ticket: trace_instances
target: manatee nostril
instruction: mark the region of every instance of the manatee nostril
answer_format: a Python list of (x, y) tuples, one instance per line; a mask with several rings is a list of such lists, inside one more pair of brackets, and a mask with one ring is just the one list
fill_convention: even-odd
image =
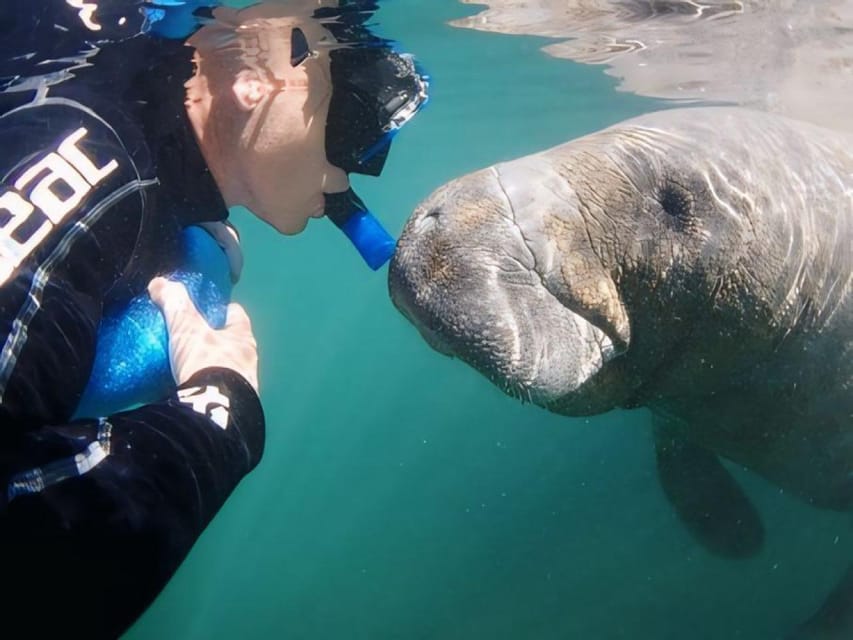
[(435, 225), (441, 213), (440, 208), (434, 208), (429, 210), (424, 214), (416, 219), (415, 226), (415, 232), (422, 233), (431, 229), (435, 226)]

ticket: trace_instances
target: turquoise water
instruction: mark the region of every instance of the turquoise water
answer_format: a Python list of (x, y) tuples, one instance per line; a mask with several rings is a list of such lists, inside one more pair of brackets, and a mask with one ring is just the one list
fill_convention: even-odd
[[(681, 530), (657, 486), (645, 413), (622, 412), (587, 420), (562, 418), (508, 399), (468, 367), (432, 352), (388, 301), (385, 269), (372, 273), (329, 222), (316, 220), (301, 237), (283, 238), (242, 210), (237, 213), (248, 262), (235, 296), (250, 312), (260, 347), (262, 392), (268, 423), (267, 449), (261, 465), (237, 489), (163, 593), (125, 638), (358, 639), (776, 638), (817, 607), (842, 570), (853, 546), (848, 518), (808, 509), (748, 473), (737, 473), (763, 513), (768, 534), (765, 551), (751, 561), (733, 562), (709, 557)], [(382, 178), (356, 180), (355, 189), (396, 234), (417, 202), (443, 182), (471, 170), (559, 143), (662, 104), (618, 92), (601, 69), (548, 58), (539, 51), (543, 39), (493, 35), (450, 28), (447, 20), (476, 11), (453, 0), (398, 0), (386, 3), (377, 16), (385, 32), (417, 55), (433, 77), (431, 104), (398, 136)]]

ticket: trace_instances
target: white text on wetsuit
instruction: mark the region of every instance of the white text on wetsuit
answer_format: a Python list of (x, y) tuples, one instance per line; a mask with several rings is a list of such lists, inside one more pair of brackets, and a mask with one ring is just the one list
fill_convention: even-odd
[[(14, 190), (8, 190), (0, 196), (0, 284), (4, 283), (25, 258), (34, 250), (56, 225), (60, 224), (83, 200), (93, 188), (118, 168), (118, 161), (113, 158), (99, 168), (77, 145), (88, 133), (87, 128), (81, 127), (64, 139), (56, 149), (25, 170), (14, 184)], [(37, 208), (47, 217), (37, 227), (32, 217)], [(27, 233), (21, 230), (22, 225), (25, 229), (33, 229)], [(27, 237), (20, 237), (21, 233), (26, 233)]]

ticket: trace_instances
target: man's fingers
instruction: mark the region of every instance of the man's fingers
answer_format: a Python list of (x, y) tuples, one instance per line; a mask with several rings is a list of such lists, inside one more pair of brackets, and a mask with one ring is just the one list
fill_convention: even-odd
[(231, 369), (244, 377), (254, 389), (258, 392), (258, 362), (257, 349), (249, 318), (245, 311), (239, 304), (231, 303), (227, 308), (225, 327), (219, 331), (212, 329), (193, 303), (183, 284), (156, 277), (149, 284), (148, 290), (152, 300), (160, 307), (165, 318), (169, 337), (169, 354), (173, 375), (178, 385), (183, 384), (197, 372), (210, 367), (223, 367)]
[(200, 323), (208, 327), (206, 322), (194, 305), (184, 285), (158, 276), (150, 282), (148, 289), (151, 299), (159, 306), (162, 311), (171, 334), (171, 329), (180, 323), (189, 323), (193, 325)]

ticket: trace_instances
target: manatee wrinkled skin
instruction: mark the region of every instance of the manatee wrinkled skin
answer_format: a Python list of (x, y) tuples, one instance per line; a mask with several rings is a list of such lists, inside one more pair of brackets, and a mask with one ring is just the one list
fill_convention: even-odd
[[(392, 301), (435, 349), (465, 361), (511, 395), (568, 416), (598, 414), (617, 408), (647, 407), (653, 416), (658, 472), (665, 492), (683, 523), (708, 549), (727, 556), (747, 556), (760, 549), (764, 531), (755, 510), (718, 458), (741, 464), (815, 506), (838, 510), (853, 509), (853, 138), (804, 123), (737, 107), (671, 109), (641, 116), (551, 149), (464, 176), (441, 187), (418, 207), (404, 229), (388, 273)], [(821, 613), (800, 632), (851, 625), (852, 577), (847, 576)]]

